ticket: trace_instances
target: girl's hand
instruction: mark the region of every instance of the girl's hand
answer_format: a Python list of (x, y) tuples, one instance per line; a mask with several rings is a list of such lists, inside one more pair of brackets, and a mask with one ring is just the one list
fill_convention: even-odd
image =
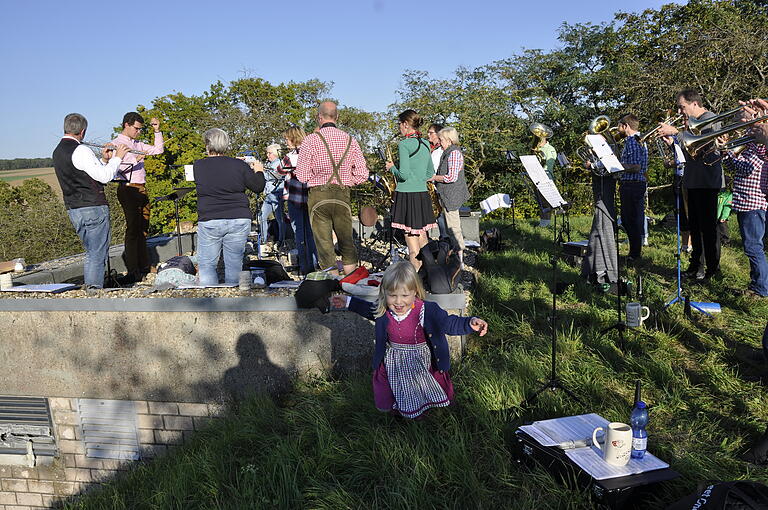
[(488, 326), (487, 322), (477, 317), (473, 317), (470, 322), (471, 328), (476, 332), (478, 332), (479, 336), (484, 336), (487, 332)]

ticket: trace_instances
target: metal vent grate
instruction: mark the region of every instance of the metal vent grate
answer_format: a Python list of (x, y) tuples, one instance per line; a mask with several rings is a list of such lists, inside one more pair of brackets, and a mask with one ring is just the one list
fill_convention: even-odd
[(91, 399), (78, 399), (78, 405), (81, 424), (87, 457), (127, 460), (136, 460), (140, 459), (137, 423), (137, 417), (134, 403), (130, 401)]
[(28, 443), (31, 442), (34, 455), (53, 457), (57, 451), (52, 433), (52, 422), (47, 399), (38, 397), (6, 396), (0, 396), (0, 455), (28, 455)]

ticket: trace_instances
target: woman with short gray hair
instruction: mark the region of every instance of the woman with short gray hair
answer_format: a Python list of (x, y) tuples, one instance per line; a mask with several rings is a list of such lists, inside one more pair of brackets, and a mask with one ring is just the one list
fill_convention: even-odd
[(257, 194), (263, 191), (265, 183), (262, 166), (258, 163), (251, 168), (244, 161), (224, 155), (229, 149), (230, 139), (226, 132), (217, 128), (206, 130), (203, 136), (208, 157), (194, 162), (193, 171), (198, 197), (198, 247), (199, 281), (201, 285), (215, 285), (219, 283), (216, 267), (223, 248), (226, 284), (238, 284), (239, 273), (242, 269), (245, 246), (251, 225), (251, 214), (245, 190), (249, 189)]
[(459, 136), (457, 130), (452, 127), (447, 127), (440, 130), (438, 134), (443, 151), (438, 168), (432, 179), (436, 184), (436, 188), (440, 198), (441, 211), (450, 237), (459, 251), (459, 257), (463, 261), (464, 240), (461, 228), (459, 209), (470, 197), (466, 181), (464, 169), (464, 158), (459, 144)]

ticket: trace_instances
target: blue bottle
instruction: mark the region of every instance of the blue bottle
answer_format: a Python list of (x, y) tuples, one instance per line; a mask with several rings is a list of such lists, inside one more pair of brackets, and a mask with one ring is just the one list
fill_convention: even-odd
[(644, 401), (638, 401), (632, 411), (630, 419), (630, 423), (632, 430), (632, 443), (631, 458), (640, 459), (644, 457), (647, 447), (647, 434), (646, 429), (649, 419), (648, 409)]

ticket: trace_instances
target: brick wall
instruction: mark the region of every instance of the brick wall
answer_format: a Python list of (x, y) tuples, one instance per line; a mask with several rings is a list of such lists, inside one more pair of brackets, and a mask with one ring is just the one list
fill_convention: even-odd
[[(61, 501), (115, 477), (122, 471), (130, 469), (137, 462), (89, 458), (85, 456), (85, 450), (77, 409), (77, 398), (49, 398), (53, 419), (56, 439), (59, 449), (59, 455), (50, 466), (40, 466), (32, 468), (21, 466), (0, 466), (0, 510), (18, 510), (34, 508), (49, 508)], [(142, 460), (149, 460), (168, 451), (181, 444), (222, 412), (223, 406), (215, 404), (180, 403), (134, 401), (138, 420), (138, 430)]]

